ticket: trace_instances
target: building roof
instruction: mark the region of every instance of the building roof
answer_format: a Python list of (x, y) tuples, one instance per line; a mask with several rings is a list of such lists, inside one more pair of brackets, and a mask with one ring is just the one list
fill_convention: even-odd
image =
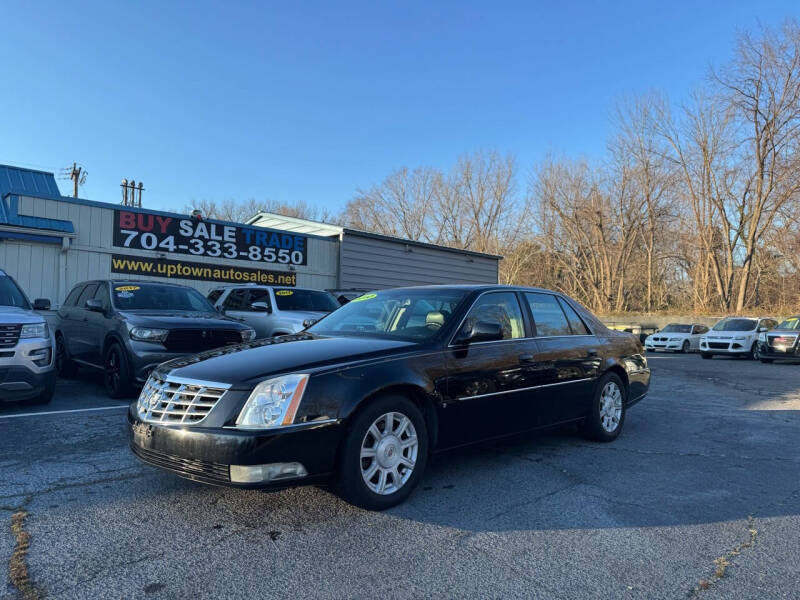
[(9, 194), (13, 194), (58, 199), (62, 197), (55, 180), (53, 173), (6, 165), (0, 165), (0, 198), (3, 198)]
[(259, 212), (245, 222), (250, 225), (298, 233), (339, 238), (342, 234), (366, 237), (404, 244), (411, 246), (454, 252), (459, 254), (476, 256), (501, 260), (503, 256), (467, 250), (434, 244), (371, 232), (293, 217), (289, 217), (273, 213)]

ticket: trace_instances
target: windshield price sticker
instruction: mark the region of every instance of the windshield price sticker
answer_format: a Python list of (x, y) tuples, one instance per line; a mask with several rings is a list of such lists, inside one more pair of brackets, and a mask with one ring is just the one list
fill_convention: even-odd
[(369, 300), (374, 298), (378, 295), (374, 293), (370, 293), (361, 296), (351, 301), (352, 302), (357, 302)]
[(181, 219), (149, 213), (114, 210), (113, 245), (118, 247), (219, 258), (233, 259), (274, 264), (307, 265), (307, 236), (258, 228), (213, 223), (189, 218)]
[(135, 291), (141, 289), (140, 286), (136, 286), (133, 285), (129, 286), (121, 286), (115, 287), (115, 291), (122, 292), (130, 292)]
[(279, 290), (275, 292), (276, 297), (277, 296), (289, 296), (293, 295), (293, 291), (289, 290)]

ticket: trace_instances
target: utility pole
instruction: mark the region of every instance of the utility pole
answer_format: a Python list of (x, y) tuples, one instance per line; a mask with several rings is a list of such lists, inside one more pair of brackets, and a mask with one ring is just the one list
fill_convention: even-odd
[[(122, 193), (122, 205), (141, 208), (142, 204), (142, 193), (144, 190), (143, 183), (140, 181), (137, 188), (137, 183), (132, 178), (129, 182), (128, 178), (124, 178), (121, 183)], [(137, 190), (138, 192), (138, 199), (137, 196)]]
[(70, 174), (70, 178), (73, 182), (73, 191), (74, 189), (73, 197), (78, 198), (78, 189), (80, 177), (82, 171), (82, 167), (78, 167), (74, 161), (72, 168), (72, 170)]
[(64, 168), (60, 172), (59, 179), (70, 179), (73, 183), (73, 197), (77, 198), (79, 186), (81, 186), (85, 183), (88, 173), (82, 166), (80, 166), (75, 162), (73, 162), (73, 166)]

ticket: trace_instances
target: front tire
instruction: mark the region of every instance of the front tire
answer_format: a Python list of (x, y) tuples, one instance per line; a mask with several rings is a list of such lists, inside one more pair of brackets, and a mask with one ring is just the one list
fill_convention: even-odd
[(591, 439), (601, 442), (611, 442), (619, 436), (624, 424), (626, 410), (627, 390), (620, 377), (614, 373), (607, 373), (598, 381), (592, 405), (592, 411), (585, 425), (585, 432)]
[(119, 344), (115, 342), (110, 345), (105, 352), (104, 361), (104, 385), (108, 395), (114, 399), (122, 399), (130, 396), (132, 391), (129, 362), (126, 353)]
[(350, 426), (340, 454), (338, 473), (338, 492), (343, 499), (357, 506), (370, 510), (383, 510), (403, 502), (412, 492), (422, 477), (427, 462), (429, 437), (424, 417), (416, 405), (404, 396), (388, 395), (372, 401), (355, 416)]
[(760, 353), (758, 347), (758, 342), (754, 342), (752, 346), (751, 347), (748, 357), (751, 360), (759, 360), (760, 358)]
[(59, 376), (65, 378), (71, 378), (75, 376), (77, 372), (77, 365), (69, 359), (65, 341), (62, 334), (58, 334), (56, 337), (56, 369)]
[(685, 354), (689, 353), (690, 349), (690, 344), (688, 340), (685, 340), (682, 345), (681, 352)]

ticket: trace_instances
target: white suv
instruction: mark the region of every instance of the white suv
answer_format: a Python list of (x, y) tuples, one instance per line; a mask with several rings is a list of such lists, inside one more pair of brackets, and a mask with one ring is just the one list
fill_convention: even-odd
[(208, 299), (219, 310), (228, 316), (239, 319), (255, 329), (257, 338), (267, 338), (299, 332), (341, 306), (330, 292), (310, 289), (251, 285), (217, 287), (209, 292)]
[(48, 299), (37, 299), (32, 305), (14, 280), (0, 269), (0, 375), (0, 402), (23, 400), (44, 404), (50, 402), (53, 396), (56, 376), (54, 356), (54, 341), (53, 332), (43, 317), (33, 310), (47, 310), (51, 307)]
[(711, 330), (700, 339), (700, 352), (703, 359), (709, 359), (716, 355), (724, 355), (745, 356), (752, 359), (758, 359), (758, 342), (759, 334), (770, 330), (776, 327), (778, 323), (774, 318), (768, 318), (726, 317), (715, 324)]

